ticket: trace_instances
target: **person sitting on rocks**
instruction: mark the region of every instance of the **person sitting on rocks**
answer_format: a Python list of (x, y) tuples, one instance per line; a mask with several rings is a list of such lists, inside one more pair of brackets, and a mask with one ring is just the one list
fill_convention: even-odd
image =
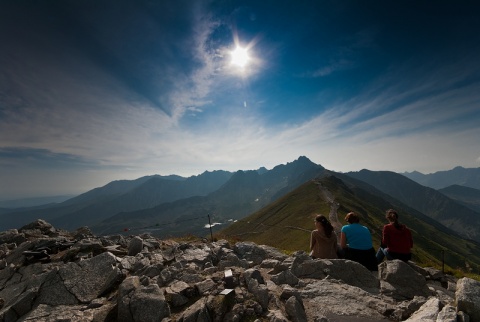
[(332, 225), (328, 219), (323, 215), (317, 215), (314, 221), (316, 229), (312, 231), (311, 236), (310, 242), (310, 246), (311, 254), (312, 258), (331, 259), (337, 258), (337, 237), (335, 233)]
[(411, 259), (411, 249), (413, 246), (413, 240), (411, 232), (404, 224), (400, 224), (398, 220), (398, 213), (393, 209), (386, 210), (386, 219), (390, 222), (383, 227), (381, 245), (376, 255), (378, 263), (381, 263), (385, 257), (389, 260), (395, 259), (399, 259), (406, 262)]
[(343, 250), (345, 255), (345, 259), (355, 261), (361, 264), (371, 271), (377, 271), (378, 269), (377, 261), (375, 255), (375, 251), (372, 244), (372, 237), (368, 228), (360, 224), (360, 218), (355, 212), (350, 212), (346, 215), (345, 220), (348, 224), (342, 227), (341, 232), (341, 247)]

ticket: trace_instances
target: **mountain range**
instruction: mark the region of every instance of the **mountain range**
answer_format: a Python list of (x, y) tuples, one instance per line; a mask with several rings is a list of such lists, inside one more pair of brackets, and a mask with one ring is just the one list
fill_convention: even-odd
[(480, 271), (480, 242), (464, 238), (462, 233), (454, 231), (408, 205), (382, 192), (373, 186), (348, 175), (330, 172), (326, 172), (312, 181), (311, 180), (255, 213), (232, 224), (218, 233), (220, 238), (232, 239), (236, 241), (252, 241), (256, 243), (269, 245), (288, 251), (303, 250), (308, 252), (310, 233), (314, 228), (313, 220), (316, 214), (322, 214), (329, 217), (337, 232), (346, 223), (343, 218), (349, 211), (354, 211), (362, 217), (361, 223), (370, 229), (375, 249), (379, 246), (381, 237), (381, 229), (386, 222), (384, 215), (386, 209), (393, 208), (398, 211), (401, 223), (405, 224), (411, 229), (414, 239), (413, 260), (423, 266), (441, 267), (447, 270), (459, 270), (463, 272), (471, 272), (478, 275)]
[[(436, 251), (454, 249), (457, 255), (447, 254), (456, 258), (453, 262), (462, 268), (469, 256), (475, 259), (479, 256), (478, 245), (480, 241), (480, 190), (474, 187), (480, 186), (480, 178), (476, 181), (478, 170), (460, 168), (429, 175), (422, 175), (418, 173), (400, 174), (392, 172), (363, 170), (358, 172), (338, 173), (330, 171), (303, 156), (290, 163), (279, 165), (270, 170), (264, 168), (233, 172), (218, 170), (186, 178), (179, 176), (148, 176), (133, 180), (115, 181), (59, 203), (20, 208), (0, 208), (0, 231), (20, 227), (39, 218), (49, 221), (55, 226), (70, 231), (86, 225), (97, 234), (136, 234), (146, 232), (161, 237), (189, 234), (203, 236), (216, 232), (229, 225), (228, 232), (238, 229), (238, 225), (261, 212), (267, 212), (268, 220), (262, 217), (262, 225), (270, 225), (288, 220), (291, 231), (269, 235), (265, 229), (249, 228), (261, 241), (264, 237), (276, 246), (285, 244), (284, 250), (294, 250), (296, 246), (295, 240), (305, 240), (305, 233), (313, 229), (311, 219), (304, 220), (316, 212), (332, 213), (333, 200), (340, 200), (335, 208), (338, 213), (338, 226), (344, 224), (343, 217), (346, 212), (355, 210), (362, 214), (366, 225), (375, 232), (374, 241), (378, 243), (380, 230), (385, 221), (383, 213), (389, 207), (400, 209), (402, 220), (414, 229), (418, 240), (423, 240), (419, 252), (425, 260), (429, 260), (427, 245)], [(430, 182), (442, 182), (437, 190), (426, 185), (425, 177)], [(318, 194), (318, 185), (330, 187)], [(277, 211), (269, 212), (273, 207), (277, 207)], [(459, 183), (469, 183), (468, 187)], [(317, 192), (313, 193), (305, 187)]]
[[(149, 176), (130, 181), (126, 180), (115, 181), (58, 204), (16, 209), (0, 209), (1, 229), (5, 230), (19, 227), (38, 218), (42, 218), (63, 229), (72, 230), (82, 226), (89, 226), (95, 233), (110, 234), (133, 230), (142, 230), (156, 233), (158, 235), (167, 234), (176, 235), (188, 233), (204, 234), (209, 231), (203, 227), (209, 223), (207, 216), (211, 216), (212, 221), (225, 222), (229, 219), (241, 218), (259, 209), (324, 170), (322, 166), (314, 164), (307, 157), (301, 157), (293, 162), (277, 166), (270, 170), (263, 169), (232, 172), (222, 171), (205, 172), (201, 175), (185, 178), (178, 176)], [(189, 221), (189, 225), (175, 223)]]
[(451, 185), (458, 185), (472, 188), (476, 189), (480, 189), (480, 168), (464, 168), (459, 166), (447, 171), (440, 171), (433, 173), (427, 174), (423, 174), (417, 171), (411, 172), (406, 172), (401, 174), (405, 176), (420, 184), (436, 189), (440, 189), (445, 188)]
[(375, 171), (363, 170), (358, 172), (353, 172), (347, 173), (347, 175), (367, 183), (403, 203), (422, 213), (464, 236), (464, 238), (480, 241), (480, 214), (448, 197), (444, 194), (432, 188), (423, 186), (408, 178), (397, 173), (385, 171)]

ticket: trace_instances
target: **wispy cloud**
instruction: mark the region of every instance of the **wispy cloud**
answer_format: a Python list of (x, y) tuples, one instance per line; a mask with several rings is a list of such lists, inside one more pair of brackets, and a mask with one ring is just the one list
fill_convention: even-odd
[[(205, 2), (187, 5), (166, 4), (170, 10), (149, 10), (151, 4), (143, 3), (132, 15), (132, 21), (115, 20), (107, 30), (101, 29), (100, 20), (79, 17), (85, 24), (73, 34), (77, 37), (90, 32), (79, 44), (58, 30), (35, 42), (35, 31), (24, 43), (19, 36), (14, 46), (5, 46), (0, 56), (0, 102), (0, 159), (3, 164), (28, 164), (28, 172), (14, 174), (0, 173), (2, 183), (20, 177), (27, 183), (36, 166), (59, 180), (82, 183), (81, 188), (91, 188), (115, 179), (133, 178), (154, 173), (192, 175), (207, 170), (226, 170), (253, 169), (263, 166), (270, 167), (293, 160), (302, 154), (330, 169), (344, 171), (361, 169), (420, 170), (442, 169), (461, 164), (478, 165), (480, 128), (477, 123), (480, 103), (480, 68), (476, 54), (459, 58), (432, 57), (421, 59), (413, 57), (378, 73), (376, 78), (365, 84), (354, 94), (347, 90), (333, 99), (318, 96), (331, 89), (322, 78), (343, 71), (347, 74), (361, 65), (363, 55), (376, 47), (375, 29), (366, 29), (348, 37), (331, 40), (331, 47), (312, 46), (312, 50), (325, 51), (325, 58), (299, 77), (288, 78), (297, 67), (286, 64), (288, 57), (279, 58), (287, 49), (253, 34), (252, 55), (258, 49), (256, 60), (257, 73), (241, 75), (228, 68), (228, 54), (234, 39), (228, 23), (204, 10)], [(132, 36), (129, 25), (143, 32), (142, 39)], [(118, 28), (124, 28), (121, 35), (128, 35), (130, 42), (117, 35)], [(86, 183), (86, 172), (95, 174)], [(182, 28), (175, 28), (178, 19), (182, 20)], [(316, 84), (326, 84), (315, 93)], [(347, 78), (342, 86), (347, 87), (351, 84)], [(65, 171), (60, 175), (54, 171), (60, 168)], [(112, 14), (119, 16), (125, 8)], [(280, 67), (276, 59), (285, 63)], [(39, 171), (35, 176), (41, 182)]]
[(327, 76), (335, 72), (349, 69), (354, 67), (356, 65), (352, 62), (344, 59), (344, 60), (333, 61), (329, 64), (318, 69), (310, 72), (303, 73), (301, 76), (304, 77), (309, 77), (314, 78)]

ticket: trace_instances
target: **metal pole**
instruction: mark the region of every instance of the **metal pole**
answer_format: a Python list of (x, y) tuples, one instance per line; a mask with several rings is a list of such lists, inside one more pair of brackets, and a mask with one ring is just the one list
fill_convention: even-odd
[(444, 274), (444, 266), (445, 262), (444, 258), (445, 252), (442, 248), (442, 274)]
[(213, 238), (212, 227), (210, 217), (210, 215), (208, 215), (209, 225), (211, 238), (211, 242), (213, 242)]

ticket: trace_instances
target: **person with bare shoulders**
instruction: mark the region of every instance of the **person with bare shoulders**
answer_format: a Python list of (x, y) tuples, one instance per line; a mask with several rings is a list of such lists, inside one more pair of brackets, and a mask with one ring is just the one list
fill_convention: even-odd
[(326, 259), (333, 259), (337, 258), (337, 237), (335, 233), (332, 225), (328, 219), (323, 215), (317, 215), (314, 221), (316, 229), (312, 231), (311, 235), (310, 244), (311, 255), (315, 260), (315, 258)]
[(355, 261), (361, 264), (371, 271), (378, 271), (377, 260), (375, 256), (375, 251), (372, 244), (372, 237), (368, 228), (360, 224), (360, 218), (355, 212), (351, 212), (346, 215), (345, 220), (348, 224), (342, 227), (341, 232), (341, 246), (345, 255), (345, 259)]
[(406, 262), (411, 259), (411, 249), (413, 246), (413, 240), (411, 232), (406, 225), (398, 223), (398, 213), (393, 209), (386, 210), (386, 219), (390, 222), (383, 227), (381, 245), (376, 255), (377, 262), (381, 263), (385, 257), (389, 260), (395, 259), (399, 259)]

